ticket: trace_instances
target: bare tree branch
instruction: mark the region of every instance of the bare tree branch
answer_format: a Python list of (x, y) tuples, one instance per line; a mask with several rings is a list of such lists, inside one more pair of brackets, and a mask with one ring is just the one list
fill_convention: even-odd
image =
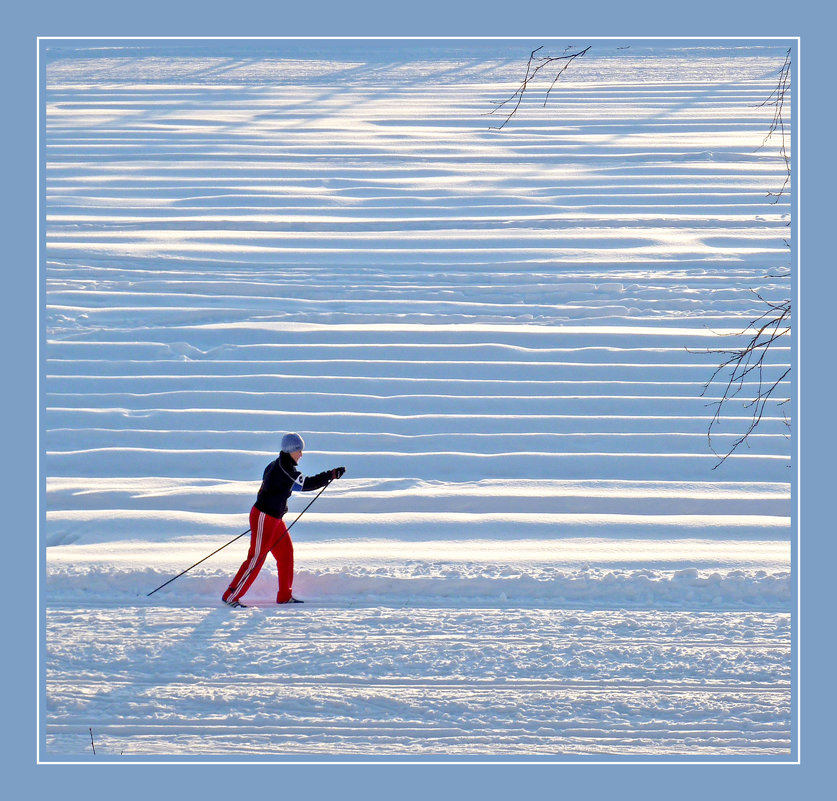
[(526, 68), (526, 73), (520, 85), (514, 93), (506, 99), (495, 104), (495, 108), (487, 114), (492, 115), (509, 104), (514, 102), (514, 107), (499, 126), (490, 126), (490, 129), (501, 130), (511, 119), (516, 113), (520, 106), (531, 81), (545, 68), (556, 62), (564, 62), (553, 79), (546, 93), (543, 105), (545, 106), (548, 101), (550, 93), (561, 76), (575, 59), (583, 56), (590, 50), (592, 45), (581, 50), (568, 54), (569, 47), (565, 49), (565, 54), (560, 56), (538, 56), (539, 51), (543, 49), (543, 45), (531, 52)]
[(767, 133), (757, 151), (764, 147), (778, 129), (781, 138), (779, 147), (780, 155), (785, 164), (786, 174), (784, 182), (778, 193), (769, 192), (767, 197), (772, 197), (771, 204), (777, 204), (788, 187), (791, 176), (791, 165), (788, 144), (789, 134), (786, 130), (786, 124), (784, 116), (784, 105), (786, 94), (790, 87), (791, 49), (789, 48), (780, 72), (777, 85), (765, 101), (759, 104), (759, 108), (772, 106), (774, 110), (774, 116)]
[[(751, 320), (744, 330), (732, 336), (748, 336), (747, 341), (741, 347), (700, 351), (723, 357), (705, 385), (701, 395), (705, 397), (711, 386), (717, 383), (723, 387), (722, 396), (707, 405), (715, 407), (707, 432), (709, 447), (719, 460), (713, 468), (717, 468), (743, 444), (761, 422), (768, 402), (775, 401), (779, 406), (789, 402), (789, 398), (781, 398), (780, 388), (791, 371), (789, 366), (774, 380), (766, 378), (767, 358), (776, 342), (791, 332), (791, 316), (792, 304), (790, 299), (779, 302), (768, 301), (757, 292), (752, 290), (764, 308), (763, 312)], [(779, 192), (768, 192), (771, 204), (777, 204), (789, 186), (791, 175), (789, 136), (784, 115), (785, 98), (790, 87), (791, 51), (789, 47), (779, 74), (777, 85), (759, 108), (771, 106), (775, 109), (772, 122), (758, 150), (764, 147), (778, 131), (780, 136), (779, 154), (785, 164), (785, 178)], [(747, 427), (722, 454), (714, 447), (713, 437), (726, 406), (735, 400), (742, 400), (744, 407), (753, 410)], [(779, 272), (768, 274), (768, 278), (789, 280), (791, 275), (790, 267), (784, 267)], [(786, 237), (782, 242), (790, 250), (790, 242)], [(783, 413), (785, 424), (790, 428), (788, 417)]]
[[(715, 409), (707, 433), (710, 450), (720, 459), (713, 469), (717, 468), (744, 443), (761, 421), (768, 402), (772, 400), (791, 370), (788, 366), (775, 381), (765, 378), (766, 358), (776, 341), (790, 333), (791, 301), (787, 300), (778, 303), (767, 301), (755, 292), (759, 300), (768, 307), (763, 313), (750, 322), (746, 328), (732, 336), (750, 336), (742, 347), (726, 349), (707, 349), (699, 352), (720, 355), (724, 357), (704, 386), (701, 396), (705, 396), (709, 389), (717, 381), (721, 381), (723, 388), (722, 397), (708, 404)], [(722, 454), (713, 445), (713, 434), (721, 419), (722, 411), (727, 404), (738, 398), (749, 384), (745, 384), (745, 379), (751, 379), (754, 387), (744, 400), (743, 407), (752, 409), (752, 414), (746, 431), (737, 437), (731, 446)], [(778, 405), (787, 403), (789, 399), (783, 398)]]

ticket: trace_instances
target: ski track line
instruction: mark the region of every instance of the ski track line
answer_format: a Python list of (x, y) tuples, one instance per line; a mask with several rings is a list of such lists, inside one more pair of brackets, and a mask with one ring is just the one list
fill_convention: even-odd
[[(208, 610), (201, 624), (213, 637), (196, 637), (194, 613), (181, 607), (144, 610), (118, 608), (96, 621), (98, 652), (77, 653), (78, 623), (96, 608), (50, 610), (57, 623), (51, 649), (69, 648), (86, 665), (83, 679), (71, 664), (48, 675), (53, 699), (59, 709), (65, 697), (76, 699), (74, 709), (53, 716), (47, 726), (47, 739), (58, 752), (85, 741), (92, 715), (102, 746), (138, 754), (169, 753), (180, 746), (194, 753), (294, 753), (409, 752), (478, 754), (486, 748), (509, 754), (583, 752), (631, 754), (636, 747), (671, 753), (784, 753), (789, 744), (789, 678), (771, 674), (790, 646), (787, 623), (775, 641), (732, 643), (725, 636), (730, 630), (772, 632), (787, 616), (762, 613), (715, 613), (696, 618), (688, 613), (638, 612), (627, 622), (623, 613), (499, 610), (487, 613), (493, 637), (473, 640), (467, 636), (475, 615), (485, 617), (484, 609), (415, 610), (376, 608), (338, 611), (306, 609), (301, 616), (232, 616), (225, 610)], [(648, 657), (656, 651), (692, 664), (691, 675), (653, 678), (655, 671), (672, 672), (673, 666)], [(358, 658), (357, 642), (372, 631), (379, 642), (374, 659)], [(707, 679), (688, 651), (713, 660), (715, 677)], [(623, 635), (606, 642), (596, 631), (623, 628)], [(130, 651), (144, 654), (147, 668), (138, 672)], [(145, 630), (136, 613), (153, 616), (155, 628)], [(179, 742), (183, 735), (200, 736), (204, 745)], [(687, 631), (705, 630), (701, 641), (691, 642)], [(295, 734), (311, 738), (304, 748), (291, 740)], [(174, 645), (170, 634), (172, 625), (183, 630)], [(246, 639), (248, 656), (232, 646)], [(440, 637), (440, 625), (451, 630), (452, 638)], [(530, 636), (533, 624), (541, 628), (541, 637)], [(329, 635), (308, 637), (311, 627)], [(234, 718), (223, 716), (226, 709), (236, 709)]]

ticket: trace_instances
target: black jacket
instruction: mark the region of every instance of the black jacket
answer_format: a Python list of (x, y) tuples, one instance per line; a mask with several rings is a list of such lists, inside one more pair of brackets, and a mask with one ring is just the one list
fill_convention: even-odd
[(259, 511), (276, 518), (282, 518), (287, 511), (287, 503), (292, 491), (296, 490), (307, 491), (320, 489), (328, 483), (332, 476), (332, 471), (325, 471), (313, 476), (307, 477), (301, 474), (290, 454), (282, 452), (279, 457), (268, 465), (264, 471), (263, 480), (254, 505)]

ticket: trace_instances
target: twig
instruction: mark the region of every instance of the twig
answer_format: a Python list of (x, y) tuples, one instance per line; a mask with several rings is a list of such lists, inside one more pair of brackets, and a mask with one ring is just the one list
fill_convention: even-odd
[[(745, 329), (734, 336), (749, 336), (748, 341), (740, 348), (708, 350), (702, 352), (716, 354), (724, 357), (704, 386), (701, 396), (705, 397), (711, 385), (717, 381), (725, 382), (722, 396), (708, 405), (716, 407), (707, 431), (709, 447), (719, 460), (713, 469), (719, 466), (742, 445), (761, 422), (767, 402), (772, 400), (791, 370), (789, 366), (774, 382), (764, 378), (765, 360), (770, 349), (780, 338), (790, 333), (792, 303), (790, 299), (778, 303), (768, 301), (754, 290), (752, 291), (765, 307), (764, 312), (751, 321)], [(769, 192), (767, 197), (772, 198), (771, 204), (777, 204), (789, 186), (791, 175), (791, 166), (784, 112), (785, 96), (790, 87), (791, 48), (786, 53), (776, 86), (758, 108), (772, 106), (774, 110), (772, 122), (758, 150), (764, 147), (778, 130), (781, 136), (779, 151), (785, 165), (785, 179), (778, 192)], [(735, 399), (744, 391), (746, 379), (754, 379), (748, 386), (756, 385), (752, 397), (744, 401), (744, 408), (752, 408), (752, 415), (746, 431), (736, 438), (724, 454), (720, 454), (713, 445), (713, 435), (726, 404)], [(767, 278), (788, 279), (791, 273), (790, 267), (785, 267), (786, 272), (769, 274)], [(790, 240), (783, 238), (784, 247), (791, 249)], [(785, 425), (790, 429), (790, 422), (783, 412)], [(789, 397), (779, 401), (779, 405), (789, 402)]]
[(777, 86), (765, 100), (757, 108), (772, 106), (774, 110), (773, 118), (767, 133), (757, 151), (763, 148), (778, 129), (781, 135), (780, 156), (784, 160), (786, 173), (784, 182), (778, 193), (768, 192), (768, 197), (772, 197), (771, 204), (777, 204), (788, 187), (791, 176), (790, 154), (788, 153), (786, 127), (784, 116), (784, 107), (785, 95), (790, 87), (791, 49), (789, 48), (786, 53), (784, 62), (779, 75)]
[(94, 757), (96, 753), (95, 751), (95, 747), (93, 737), (92, 728), (93, 727), (89, 728), (91, 742), (91, 746), (93, 751)]
[(581, 50), (568, 55), (554, 56), (537, 56), (538, 52), (543, 49), (543, 45), (531, 52), (526, 69), (526, 73), (518, 89), (509, 97), (502, 101), (495, 104), (495, 108), (487, 113), (490, 115), (516, 100), (513, 108), (500, 126), (489, 126), (494, 130), (501, 130), (511, 119), (515, 114), (520, 106), (524, 95), (530, 83), (540, 71), (554, 62), (563, 61), (565, 62), (553, 79), (546, 93), (543, 106), (548, 102), (549, 96), (557, 81), (575, 59), (583, 56), (591, 49), (591, 45)]
[[(707, 405), (716, 407), (707, 432), (709, 447), (719, 460), (713, 469), (719, 466), (743, 444), (762, 420), (766, 404), (774, 395), (790, 372), (790, 366), (774, 381), (770, 382), (764, 377), (765, 359), (770, 349), (778, 339), (790, 333), (791, 301), (787, 300), (780, 303), (770, 302), (753, 292), (768, 307), (763, 313), (749, 323), (745, 329), (731, 336), (751, 335), (744, 347), (728, 349), (707, 349), (701, 352), (725, 356), (704, 386), (701, 396), (705, 396), (710, 387), (720, 376), (725, 375), (725, 384), (721, 398)], [(747, 430), (737, 438), (724, 454), (718, 453), (713, 444), (713, 432), (720, 421), (722, 410), (727, 403), (738, 397), (745, 387), (745, 380), (751, 376), (755, 378), (755, 391), (752, 397), (744, 402), (744, 408), (752, 408), (753, 412)], [(789, 399), (783, 399), (780, 404), (787, 403)]]

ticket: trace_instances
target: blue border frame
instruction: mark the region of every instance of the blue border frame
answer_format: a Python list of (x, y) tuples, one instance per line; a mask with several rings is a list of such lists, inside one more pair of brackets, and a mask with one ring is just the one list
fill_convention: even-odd
[(830, 511), (826, 505), (833, 466), (830, 432), (818, 426), (832, 410), (822, 363), (832, 361), (826, 330), (834, 281), (829, 238), (832, 199), (825, 165), (830, 166), (830, 26), (802, 0), (793, 7), (771, 0), (733, 4), (716, 0), (673, 10), (664, 2), (626, 4), (605, 0), (590, 10), (559, 9), (539, 0), (529, 4), (527, 19), (514, 19), (504, 4), (464, 2), (458, 7), (433, 1), (395, 13), (389, 3), (338, 4), (327, 13), (322, 2), (310, 12), (280, 8), (269, 2), (238, 2), (233, 20), (227, 7), (189, 1), (179, 5), (147, 0), (142, 8), (95, 2), (61, 3), (46, 0), (11, 21), (2, 57), (8, 86), (4, 142), (12, 154), (5, 199), (11, 239), (7, 255), (7, 313), (3, 318), (14, 384), (9, 383), (3, 399), (16, 471), (7, 481), (8, 526), (9, 564), (23, 567), (9, 578), (16, 613), (9, 616), (7, 642), (18, 656), (3, 667), (10, 696), (6, 762), (10, 767), (10, 785), (24, 780), (32, 791), (56, 790), (66, 796), (142, 798), (177, 795), (186, 788), (213, 797), (234, 792), (242, 777), (232, 766), (190, 767), (130, 766), (129, 772), (35, 765), (33, 707), (35, 628), (29, 614), (34, 592), (26, 565), (31, 564), (35, 465), (36, 354), (34, 265), (36, 246), (32, 166), (35, 162), (34, 50), (36, 36), (128, 33), (133, 36), (242, 34), (269, 29), (273, 35), (395, 35), (400, 34), (496, 36), (498, 32), (526, 34), (547, 24), (574, 37), (594, 27), (599, 34), (704, 36), (737, 34), (799, 34), (803, 43), (794, 102), (799, 135), (794, 152), (801, 224), (796, 223), (795, 242), (804, 264), (797, 292), (798, 307), (806, 314), (797, 324), (797, 434), (801, 443), (799, 473), (805, 486), (796, 487), (795, 522), (803, 527), (804, 538), (797, 565), (802, 580), (797, 652), (802, 658), (796, 702), (801, 713), (800, 765), (780, 766), (522, 766), (480, 766), (280, 767), (256, 766), (247, 781), (308, 798), (365, 797), (385, 791), (403, 798), (518, 794), (545, 789), (565, 793), (578, 788), (588, 797), (629, 794), (633, 783), (643, 797), (736, 798), (742, 793), (778, 799), (828, 783), (833, 725), (832, 665), (829, 658), (834, 552)]

